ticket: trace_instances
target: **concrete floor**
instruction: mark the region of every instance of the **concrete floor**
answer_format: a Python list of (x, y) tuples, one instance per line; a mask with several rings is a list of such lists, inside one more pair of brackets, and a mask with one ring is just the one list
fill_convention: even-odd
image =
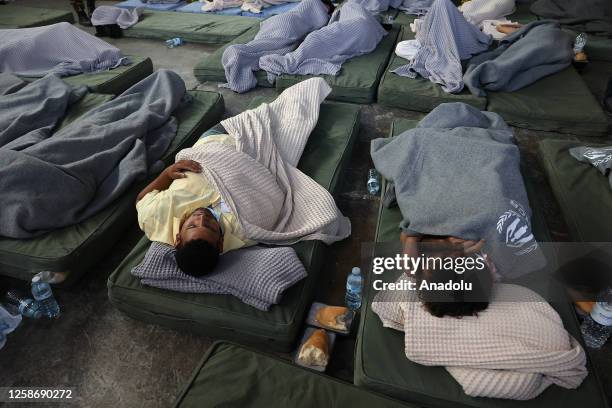
[[(182, 333), (130, 319), (111, 306), (107, 298), (106, 281), (108, 276), (136, 243), (141, 234), (135, 224), (128, 228), (124, 236), (93, 270), (72, 289), (55, 291), (64, 315), (57, 321), (26, 321), (9, 337), (5, 348), (0, 351), (0, 386), (25, 386), (74, 387), (76, 397), (74, 407), (168, 407), (189, 379), (192, 372), (213, 340), (188, 333)], [(398, 118), (419, 118), (419, 114), (387, 109), (375, 104), (362, 107), (360, 133), (337, 201), (341, 211), (353, 221), (353, 233), (350, 238), (333, 246), (330, 251), (316, 297), (319, 301), (342, 304), (345, 278), (352, 266), (360, 264), (361, 244), (373, 241), (379, 200), (368, 195), (365, 188), (367, 170), (371, 167), (369, 144), (372, 139), (387, 136), (392, 120)], [(252, 97), (262, 95), (274, 95), (276, 91), (257, 89), (245, 95), (239, 95), (211, 83), (199, 84), (192, 75), (192, 68), (201, 57), (216, 48), (192, 43), (169, 51), (161, 41), (121, 39), (109, 41), (127, 53), (151, 57), (156, 69), (167, 68), (177, 71), (184, 79), (189, 89), (212, 90), (222, 93), (225, 99), (226, 116), (231, 116), (245, 109)], [(535, 142), (550, 134), (516, 129), (516, 135), (533, 177), (538, 181), (544, 196), (546, 218), (556, 240), (567, 241), (567, 230), (551, 191), (535, 158)], [(352, 381), (353, 338), (338, 341), (328, 373), (345, 380)], [(612, 400), (612, 343), (598, 352), (588, 351), (607, 390), (608, 398)], [(18, 0), (19, 4), (61, 9), (69, 9), (68, 1), (53, 0), (42, 2), (34, 0)], [(0, 288), (24, 283), (0, 280)], [(567, 134), (554, 137), (573, 138)]]

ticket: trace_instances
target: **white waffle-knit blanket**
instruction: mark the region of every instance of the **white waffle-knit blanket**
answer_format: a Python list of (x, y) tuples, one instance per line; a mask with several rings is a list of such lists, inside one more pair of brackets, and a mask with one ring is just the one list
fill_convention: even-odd
[(571, 389), (577, 388), (587, 375), (585, 352), (580, 345), (565, 329), (559, 315), (544, 299), (529, 289), (520, 286), (507, 284), (496, 284), (491, 301), (487, 309), (476, 316), (460, 318), (449, 317), (437, 318), (424, 309), (418, 299), (416, 291), (406, 291), (401, 294), (390, 292), (380, 292), (372, 304), (372, 310), (379, 315), (385, 326), (405, 332), (405, 354), (411, 361), (428, 366), (444, 366), (469, 396), (525, 400), (536, 397), (552, 384)]
[(221, 122), (223, 126), (236, 140), (236, 149), (221, 143), (209, 143), (183, 150), (177, 155), (176, 161), (190, 159), (200, 162), (204, 174), (216, 187), (237, 218), (247, 238), (258, 242), (274, 244), (291, 244), (301, 240), (320, 240), (328, 244), (345, 238), (350, 235), (350, 221), (342, 215), (330, 193), (320, 185), (296, 168), (310, 134), (318, 120), (320, 104), (332, 90), (322, 78), (313, 78), (288, 88), (273, 102), (245, 112)]

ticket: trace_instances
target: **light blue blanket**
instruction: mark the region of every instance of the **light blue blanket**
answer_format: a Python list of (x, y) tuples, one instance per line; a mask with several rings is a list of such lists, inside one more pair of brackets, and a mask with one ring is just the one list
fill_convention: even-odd
[(337, 75), (343, 63), (348, 59), (372, 52), (387, 33), (373, 15), (359, 4), (350, 1), (335, 11), (328, 25), (309, 34), (295, 51), (284, 54), (276, 54), (264, 56), (260, 60), (260, 68), (266, 71), (273, 76), (284, 74), (309, 75)]
[(260, 69), (260, 60), (263, 56), (271, 54), (284, 54), (295, 49), (300, 42), (311, 32), (324, 26), (329, 20), (328, 8), (319, 0), (302, 0), (299, 6), (293, 10), (270, 18), (261, 23), (261, 28), (253, 40), (246, 44), (236, 44), (228, 46), (222, 55), (222, 63), (229, 88), (236, 92), (243, 93), (255, 87), (257, 82), (254, 72)]

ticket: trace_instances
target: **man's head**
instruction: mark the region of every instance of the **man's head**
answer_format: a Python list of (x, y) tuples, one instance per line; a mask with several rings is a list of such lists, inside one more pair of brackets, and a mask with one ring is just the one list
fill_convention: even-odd
[(193, 276), (202, 276), (212, 271), (218, 261), (219, 255), (223, 250), (223, 234), (220, 224), (210, 210), (203, 208), (199, 208), (194, 211), (185, 218), (181, 223), (179, 232), (176, 236), (175, 241), (176, 252), (175, 256), (178, 267), (184, 272)]
[[(474, 316), (487, 308), (492, 288), (493, 280), (491, 273), (487, 265), (483, 262), (483, 268), (472, 268), (459, 271), (442, 267), (439, 263), (431, 262), (430, 268), (418, 268), (415, 275), (417, 282), (417, 288), (421, 288), (421, 283), (426, 280), (428, 284), (446, 284), (446, 282), (471, 284), (471, 290), (419, 290), (419, 297), (425, 309), (434, 316), (439, 317), (449, 316), (460, 318), (464, 316)], [(424, 242), (419, 245), (420, 252), (429, 258), (453, 259), (457, 261), (460, 257), (464, 263), (467, 257), (474, 257), (474, 255), (466, 255), (462, 247), (457, 245)]]

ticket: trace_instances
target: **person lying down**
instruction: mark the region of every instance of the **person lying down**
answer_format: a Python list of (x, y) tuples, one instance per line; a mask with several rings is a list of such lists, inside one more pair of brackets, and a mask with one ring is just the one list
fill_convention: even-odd
[(288, 245), (303, 240), (320, 240), (328, 244), (346, 238), (350, 233), (350, 222), (338, 209), (331, 194), (296, 167), (305, 146), (318, 118), (320, 104), (332, 90), (322, 78), (312, 78), (287, 89), (273, 102), (220, 122), (225, 133), (206, 137), (177, 155), (175, 164), (169, 167), (138, 195), (136, 204), (139, 225), (149, 239), (174, 246), (177, 265), (184, 272), (193, 276), (201, 276), (212, 272), (222, 254), (257, 243)]
[[(578, 387), (587, 375), (585, 352), (577, 340), (566, 331), (559, 315), (541, 296), (527, 288), (511, 284), (495, 283), (487, 262), (482, 269), (468, 269), (460, 275), (454, 270), (433, 263), (428, 266), (419, 266), (413, 275), (402, 274), (397, 282), (415, 282), (414, 290), (378, 292), (371, 307), (386, 327), (404, 332), (405, 354), (410, 361), (427, 366), (443, 366), (469, 396), (522, 400), (534, 399), (552, 384), (572, 390)], [(412, 246), (413, 250), (431, 259), (437, 257), (454, 259), (479, 256), (472, 251), (476, 248), (466, 249), (465, 242), (457, 243), (426, 238)], [(464, 287), (441, 291), (436, 285), (463, 281)]]

